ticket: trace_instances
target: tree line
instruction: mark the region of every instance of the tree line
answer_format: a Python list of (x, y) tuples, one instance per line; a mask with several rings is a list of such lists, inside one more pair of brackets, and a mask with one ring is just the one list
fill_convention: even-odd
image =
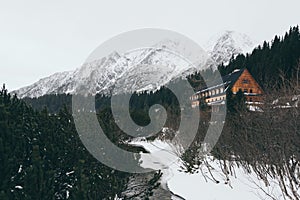
[[(66, 198), (67, 193), (74, 199), (92, 199), (96, 198), (110, 199), (124, 191), (130, 175), (110, 169), (97, 161), (90, 155), (81, 143), (76, 131), (71, 112), (72, 95), (63, 94), (51, 94), (36, 98), (27, 98), (20, 100), (15, 96), (11, 96), (4, 87), (0, 94), (0, 194), (0, 199), (38, 199), (42, 197), (60, 199)], [(247, 68), (260, 85), (265, 89), (267, 103), (263, 105), (263, 112), (249, 112), (245, 106), (243, 94), (232, 95), (228, 90), (227, 107), (227, 117), (221, 137), (212, 152), (215, 157), (221, 160), (237, 162), (247, 169), (252, 168), (264, 180), (269, 174), (280, 180), (282, 184), (282, 189), (286, 196), (292, 199), (299, 199), (298, 190), (300, 181), (299, 166), (300, 157), (299, 152), (300, 133), (299, 120), (299, 107), (285, 109), (275, 108), (272, 102), (281, 96), (291, 97), (300, 93), (299, 82), (300, 35), (298, 26), (292, 28), (282, 37), (276, 36), (272, 42), (266, 42), (261, 46), (256, 47), (251, 54), (233, 56), (228, 65), (221, 64), (218, 69), (221, 74), (225, 75), (236, 69)], [(153, 92), (133, 93), (130, 102), (130, 115), (138, 125), (146, 125), (151, 122), (148, 113), (150, 106), (159, 103), (166, 108), (168, 116), (166, 126), (176, 130), (180, 123), (180, 115), (181, 111), (176, 98), (168, 88), (164, 87), (157, 91)], [(127, 146), (123, 146), (122, 141), (130, 138), (118, 128), (113, 119), (110, 106), (110, 97), (97, 94), (96, 99), (96, 109), (100, 124), (105, 130), (110, 140), (123, 148), (132, 149)], [(183, 157), (186, 162), (186, 170), (192, 173), (195, 162), (199, 165), (202, 161), (195, 153), (204, 137), (209, 124), (211, 108), (202, 101), (199, 110), (201, 117), (198, 134), (193, 144)], [(189, 81), (196, 91), (205, 85), (202, 74), (211, 78), (212, 83), (219, 73), (210, 69), (195, 73), (187, 77)]]

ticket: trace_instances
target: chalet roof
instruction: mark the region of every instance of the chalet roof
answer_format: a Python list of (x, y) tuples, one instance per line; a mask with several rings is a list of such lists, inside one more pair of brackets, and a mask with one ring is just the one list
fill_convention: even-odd
[(232, 87), (241, 75), (244, 72), (245, 68), (241, 69), (237, 69), (235, 70), (231, 73), (222, 77), (223, 81), (223, 82), (225, 85), (226, 88), (228, 86), (230, 88)]
[(202, 88), (198, 93), (203, 92), (217, 88), (224, 87), (226, 91), (229, 88), (231, 88), (241, 75), (244, 72), (245, 68), (242, 69), (236, 69), (228, 75), (222, 76), (223, 83), (221, 84), (217, 84), (213, 86), (209, 87)]

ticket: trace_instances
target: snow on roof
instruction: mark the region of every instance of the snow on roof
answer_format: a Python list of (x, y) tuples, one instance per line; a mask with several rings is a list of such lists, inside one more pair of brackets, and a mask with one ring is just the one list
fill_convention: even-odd
[(216, 85), (208, 87), (203, 88), (201, 89), (197, 92), (194, 94), (199, 94), (199, 93), (214, 89), (219, 87), (223, 87), (222, 86), (226, 88), (226, 90), (234, 85), (234, 84), (238, 79), (243, 72), (244, 72), (245, 68), (243, 69), (236, 69), (231, 73), (227, 75), (223, 76), (222, 77), (223, 83)]

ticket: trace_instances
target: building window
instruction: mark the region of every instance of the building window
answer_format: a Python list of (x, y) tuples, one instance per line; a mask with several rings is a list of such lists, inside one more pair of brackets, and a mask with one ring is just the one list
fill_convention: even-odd
[(250, 89), (250, 93), (253, 93), (253, 91), (254, 90)]
[(253, 101), (251, 97), (249, 100), (251, 103)]
[(244, 89), (244, 93), (248, 93), (248, 89)]
[(224, 88), (221, 88), (220, 91), (220, 93), (223, 93), (224, 92)]
[(244, 84), (249, 84), (249, 80), (247, 79), (243, 79), (242, 82)]

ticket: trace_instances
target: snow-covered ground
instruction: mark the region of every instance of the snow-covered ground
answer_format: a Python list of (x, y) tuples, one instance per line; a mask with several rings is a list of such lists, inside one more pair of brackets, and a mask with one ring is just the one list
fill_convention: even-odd
[[(242, 168), (235, 165), (234, 170), (231, 175), (226, 176), (223, 172), (220, 163), (222, 161), (216, 160), (211, 156), (207, 156), (205, 160), (207, 163), (200, 167), (199, 173), (190, 174), (181, 171), (182, 161), (179, 156), (182, 149), (177, 146), (165, 141), (157, 140), (150, 142), (143, 140), (136, 140), (130, 143), (142, 146), (150, 152), (150, 154), (141, 154), (141, 166), (145, 168), (161, 169), (163, 173), (161, 180), (161, 183), (164, 188), (168, 189), (173, 193), (187, 200), (225, 200), (223, 199), (237, 200), (244, 199), (242, 200), (269, 199), (284, 199), (278, 183), (276, 180), (269, 179), (270, 185), (266, 186), (264, 182), (257, 177), (255, 173), (248, 173)], [(173, 199), (179, 199), (174, 195)]]

